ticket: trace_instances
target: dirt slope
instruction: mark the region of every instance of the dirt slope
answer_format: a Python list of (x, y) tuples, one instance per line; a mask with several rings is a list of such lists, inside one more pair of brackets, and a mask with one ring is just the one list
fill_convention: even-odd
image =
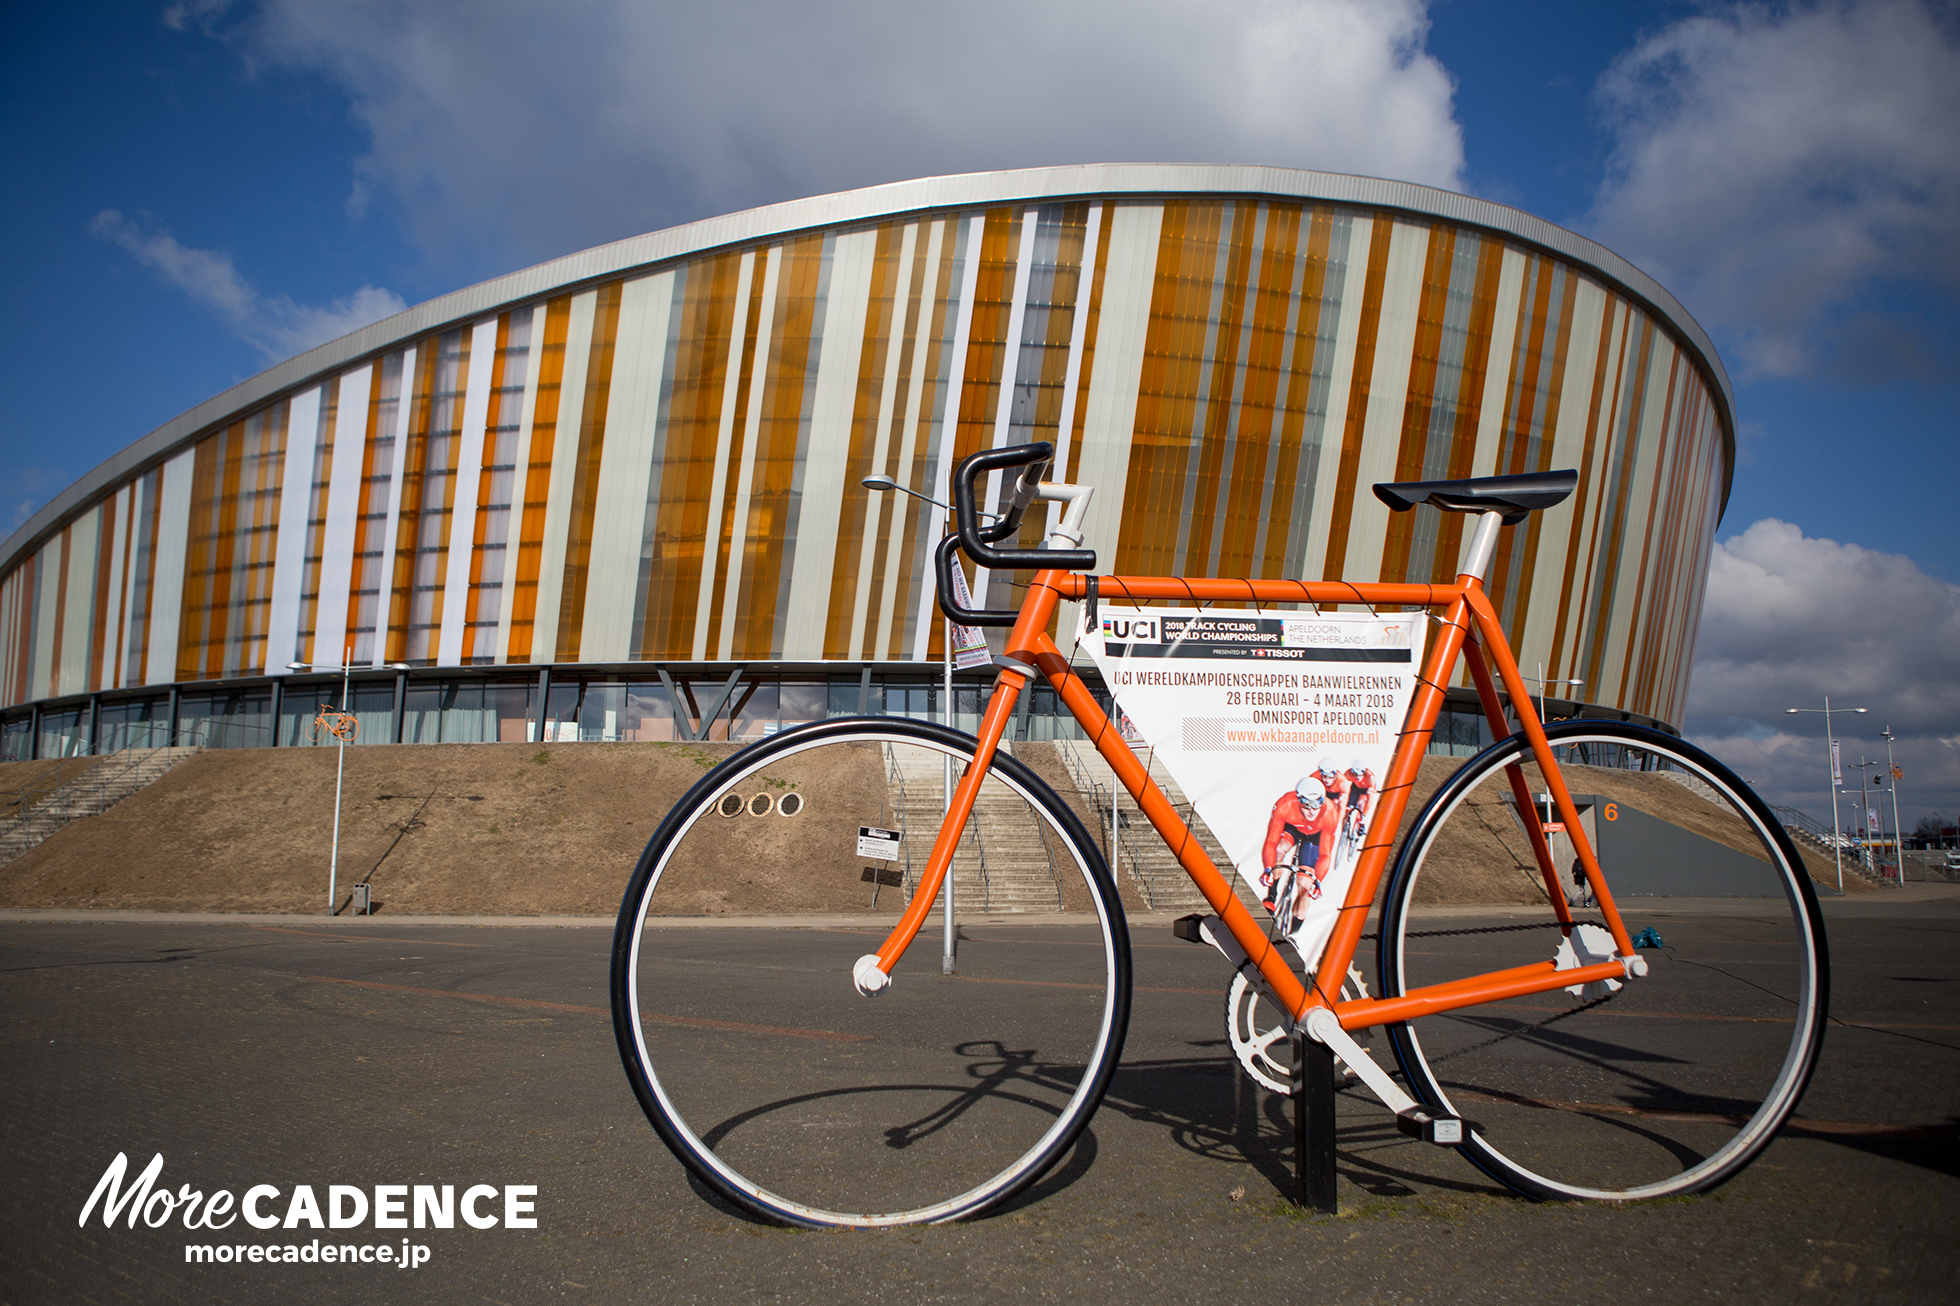
[[(366, 746), (347, 750), (339, 887), (370, 877), (376, 902), (394, 913), (610, 914), (616, 910), (629, 872), (657, 821), (702, 773), (732, 749), (726, 743)], [(333, 749), (207, 750), (102, 815), (76, 822), (0, 872), (0, 906), (318, 912), (326, 903), (335, 772)]]
[[(338, 890), (367, 878), (383, 914), (612, 914), (640, 851), (663, 815), (709, 767), (733, 750), (728, 744), (492, 744), (353, 748), (348, 753)], [(107, 812), (75, 823), (0, 872), (0, 907), (91, 907), (124, 909), (319, 912), (326, 903), (336, 755), (325, 749), (205, 751)], [(749, 866), (675, 867), (686, 911), (707, 914), (864, 910), (855, 876), (840, 871), (791, 886), (775, 867), (811, 864), (809, 851), (785, 842), (780, 855)], [(1455, 836), (1426, 874), (1421, 901), (1456, 903), (1525, 903), (1543, 900), (1515, 821), (1492, 797), (1483, 819), (1454, 821)], [(1669, 815), (1713, 838), (1734, 842), (1719, 813), (1676, 785), (1652, 775), (1583, 768), (1571, 775), (1573, 788)], [(857, 789), (877, 784), (874, 767), (862, 774), (784, 775), (775, 779), (855, 805)], [(1409, 808), (1412, 815), (1456, 768), (1455, 758), (1426, 759)], [(0, 765), (0, 791), (47, 783), (45, 763)], [(1050, 749), (1023, 747), (1023, 758), (1049, 781), (1067, 781)], [(1812, 858), (1812, 876), (1828, 883), (1835, 873)], [(782, 839), (794, 839), (796, 824), (781, 823)]]

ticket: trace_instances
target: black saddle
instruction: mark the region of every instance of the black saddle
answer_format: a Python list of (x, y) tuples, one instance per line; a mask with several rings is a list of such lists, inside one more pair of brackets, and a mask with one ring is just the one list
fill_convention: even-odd
[(1566, 499), (1577, 485), (1578, 471), (1571, 469), (1548, 472), (1454, 480), (1405, 483), (1377, 483), (1372, 487), (1377, 497), (1395, 511), (1407, 511), (1425, 502), (1446, 511), (1479, 513), (1487, 511), (1502, 511), (1504, 524), (1512, 526), (1524, 520), (1530, 512), (1550, 508)]

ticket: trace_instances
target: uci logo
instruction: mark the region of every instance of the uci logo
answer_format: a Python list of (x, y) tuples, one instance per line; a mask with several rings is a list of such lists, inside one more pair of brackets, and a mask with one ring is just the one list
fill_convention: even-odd
[(1119, 618), (1106, 616), (1101, 620), (1102, 634), (1105, 639), (1123, 643), (1159, 643), (1159, 619), (1154, 617), (1127, 617)]

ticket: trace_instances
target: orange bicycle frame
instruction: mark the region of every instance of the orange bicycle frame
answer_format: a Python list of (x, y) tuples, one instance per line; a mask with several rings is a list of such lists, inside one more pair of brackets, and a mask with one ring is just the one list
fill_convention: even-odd
[[(1452, 585), (1115, 577), (1096, 577), (1098, 592), (1108, 600), (1397, 605), (1442, 608), (1440, 637), (1431, 644), (1339, 918), (1307, 985), (1297, 976), (1112, 724), (1047, 630), (1060, 602), (1088, 598), (1090, 577), (1048, 569), (1035, 574), (1005, 646), (1006, 659), (1023, 667), (1002, 670), (981, 721), (973, 761), (961, 778), (908, 909), (877, 951), (878, 966), (889, 973), (921, 929), (951, 865), (952, 856), (1027, 676), (1043, 674), (1261, 975), (1271, 994), (1298, 1022), (1313, 1007), (1329, 1007), (1349, 1031), (1599, 980), (1626, 978), (1636, 954), (1481, 579), (1464, 573)], [(1361, 936), (1449, 683), (1460, 658), (1466, 662), (1495, 737), (1509, 737), (1502, 694), (1506, 694), (1615, 943), (1617, 959), (1559, 970), (1552, 961), (1472, 976), (1386, 998), (1339, 1001), (1338, 994)], [(1509, 766), (1509, 779), (1553, 909), (1564, 929), (1573, 925), (1542, 828), (1519, 761)]]

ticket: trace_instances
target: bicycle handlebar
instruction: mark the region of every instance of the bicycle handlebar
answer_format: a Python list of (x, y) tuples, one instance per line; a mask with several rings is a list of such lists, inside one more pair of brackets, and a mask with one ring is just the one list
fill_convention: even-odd
[[(994, 548), (993, 543), (1018, 533), (1026, 508), (1038, 491), (1041, 471), (1053, 460), (1054, 448), (1046, 441), (977, 452), (962, 462), (955, 475), (953, 488), (959, 540), (963, 549), (979, 565), (993, 569), (1047, 569), (1086, 570), (1095, 568), (1097, 558), (1093, 550)], [(974, 485), (982, 472), (1013, 467), (1027, 468), (1015, 490), (1005, 515), (992, 525), (981, 529)]]
[[(1046, 441), (977, 452), (963, 461), (955, 473), (953, 488), (957, 532), (944, 538), (934, 553), (939, 607), (947, 617), (962, 625), (1012, 627), (1018, 619), (1018, 610), (965, 609), (954, 601), (952, 583), (953, 551), (960, 548), (980, 566), (1000, 570), (1094, 570), (1097, 559), (1094, 550), (996, 548), (992, 545), (1018, 533), (1026, 510), (1039, 492), (1042, 472), (1053, 462), (1054, 447)], [(979, 476), (990, 470), (1024, 467), (1003, 515), (990, 526), (981, 527), (974, 484)]]

